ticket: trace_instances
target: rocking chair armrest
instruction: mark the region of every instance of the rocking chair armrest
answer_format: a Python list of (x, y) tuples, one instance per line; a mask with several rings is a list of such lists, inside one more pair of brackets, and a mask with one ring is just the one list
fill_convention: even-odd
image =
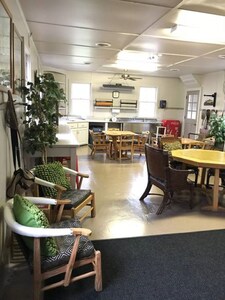
[(194, 170), (188, 169), (190, 170), (184, 170), (176, 169), (169, 167), (168, 166), (167, 171), (168, 181), (174, 186), (182, 186), (189, 183), (189, 184), (193, 182), (189, 181), (188, 180), (188, 176), (195, 173)]
[(79, 235), (90, 236), (92, 233), (93, 232), (89, 229), (85, 228), (72, 228), (73, 234), (74, 236)]
[(64, 200), (57, 200), (57, 205), (62, 205), (71, 204), (71, 200), (67, 199), (62, 199)]
[(64, 187), (57, 184), (56, 183), (54, 187), (57, 191), (62, 192), (68, 190)]
[(59, 191), (64, 191), (67, 189), (64, 187), (59, 185), (52, 182), (41, 179), (37, 177), (36, 176), (34, 180), (36, 184), (48, 187), (54, 188), (58, 190)]
[[(45, 228), (39, 227), (41, 228), (25, 226), (18, 223), (15, 219), (12, 206), (13, 206), (13, 199), (9, 199), (11, 200), (7, 201), (4, 207), (4, 218), (7, 224), (12, 231), (20, 235), (31, 237), (35, 237), (39, 238), (46, 237), (54, 237), (58, 236), (75, 235), (83, 235), (87, 236), (91, 235), (92, 231), (90, 229), (84, 228)], [(39, 198), (37, 197), (29, 197), (32, 198)], [(48, 200), (52, 200), (56, 201), (57, 200), (51, 199)]]
[(171, 174), (173, 176), (177, 176), (186, 177), (191, 174), (194, 174), (195, 173), (194, 170), (190, 169), (187, 170), (177, 169), (170, 167), (168, 167), (168, 171), (170, 175)]
[[(51, 205), (56, 205), (58, 204), (58, 200), (51, 198), (41, 197), (25, 196), (26, 200), (27, 199), (31, 202), (38, 205), (38, 204)], [(13, 203), (13, 199), (11, 199), (6, 202), (9, 203), (12, 207)]]
[(25, 226), (18, 223), (15, 219), (14, 214), (12, 208), (12, 204), (8, 200), (4, 208), (4, 218), (7, 224), (12, 231), (20, 235), (31, 237), (38, 237), (36, 238), (47, 237), (60, 236), (69, 235), (73, 235), (73, 228), (41, 228)]
[(84, 177), (85, 178), (89, 178), (89, 175), (85, 173), (81, 173), (72, 169), (68, 168), (63, 166), (64, 171), (68, 174), (76, 176)]

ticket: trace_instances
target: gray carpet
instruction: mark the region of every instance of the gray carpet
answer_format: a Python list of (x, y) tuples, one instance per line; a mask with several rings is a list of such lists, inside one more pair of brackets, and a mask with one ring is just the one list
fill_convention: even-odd
[(225, 230), (212, 231), (192, 233), (130, 238), (94, 241), (95, 248), (102, 251), (103, 291), (99, 293), (95, 292), (93, 278), (83, 280), (66, 288), (58, 288), (45, 293), (45, 300), (53, 300), (62, 299), (66, 300), (79, 299), (103, 299), (107, 300), (128, 299), (175, 300), (205, 300), (225, 300)]

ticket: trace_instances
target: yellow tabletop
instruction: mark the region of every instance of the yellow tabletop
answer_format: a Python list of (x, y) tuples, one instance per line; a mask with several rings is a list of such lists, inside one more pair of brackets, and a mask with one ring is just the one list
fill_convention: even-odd
[(191, 164), (196, 166), (203, 167), (216, 168), (225, 169), (225, 152), (212, 150), (194, 149), (184, 149), (180, 150), (172, 150), (171, 152), (174, 159), (181, 161), (185, 163)]
[(109, 136), (113, 136), (111, 137), (116, 136), (126, 135), (130, 135), (132, 136), (137, 134), (131, 131), (127, 131), (113, 130), (108, 130), (103, 132), (105, 133), (105, 134)]
[[(225, 152), (219, 151), (210, 150), (196, 149), (184, 149), (182, 150), (172, 150), (171, 152), (174, 159), (182, 162), (188, 164), (204, 168), (211, 168), (215, 169), (214, 181), (213, 192), (213, 205), (209, 207), (206, 208), (211, 210), (216, 211), (219, 209), (218, 205), (219, 187), (219, 169), (225, 169)], [(224, 210), (224, 208), (220, 208), (220, 209)]]

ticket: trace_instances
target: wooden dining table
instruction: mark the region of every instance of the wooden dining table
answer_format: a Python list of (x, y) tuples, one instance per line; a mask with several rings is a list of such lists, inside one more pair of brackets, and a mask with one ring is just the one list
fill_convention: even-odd
[(107, 135), (106, 136), (112, 139), (113, 150), (112, 148), (111, 153), (111, 158), (117, 159), (118, 158), (117, 141), (118, 137), (123, 135), (128, 136), (134, 136), (137, 134), (131, 131), (115, 130), (108, 130), (103, 132)]
[(202, 148), (203, 148), (205, 143), (202, 141), (197, 140), (189, 138), (182, 138), (184, 137), (180, 138), (181, 143), (184, 149), (188, 148), (192, 148), (194, 146), (198, 146)]
[[(196, 149), (184, 149), (180, 150), (172, 150), (171, 152), (173, 159), (184, 163), (185, 164), (191, 165), (204, 168), (202, 173), (204, 177), (205, 172), (204, 172), (206, 168), (213, 168), (215, 171), (213, 189), (213, 201), (212, 206), (205, 207), (208, 209), (213, 211), (224, 210), (224, 208), (218, 206), (219, 202), (218, 204), (219, 192), (219, 170), (221, 169), (225, 169), (225, 152), (212, 150)], [(204, 178), (202, 178), (201, 183), (205, 182), (204, 181)]]

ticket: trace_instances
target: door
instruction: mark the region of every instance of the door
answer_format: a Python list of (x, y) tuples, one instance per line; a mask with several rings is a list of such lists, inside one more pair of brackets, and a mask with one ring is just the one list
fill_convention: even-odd
[(184, 120), (184, 131), (183, 133), (184, 137), (188, 137), (188, 133), (196, 133), (197, 120), (197, 116), (199, 99), (199, 90), (194, 90), (192, 91), (188, 91), (186, 97), (186, 106)]

